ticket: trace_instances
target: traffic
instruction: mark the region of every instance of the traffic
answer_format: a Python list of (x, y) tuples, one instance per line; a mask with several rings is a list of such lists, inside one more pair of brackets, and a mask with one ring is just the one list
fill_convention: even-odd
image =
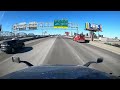
[[(38, 11), (32, 12), (34, 11), (26, 12), (28, 11), (22, 12), (23, 11), (17, 12), (13, 12), (11, 11), (1, 15), (6, 18), (1, 22), (0, 29), (0, 79), (120, 79), (120, 46), (119, 48), (120, 42), (119, 35), (113, 30), (112, 25), (108, 25), (110, 21), (106, 17), (109, 13), (107, 15), (103, 14), (105, 12), (96, 12), (92, 16), (93, 12), (77, 12), (79, 11), (71, 12), (54, 12), (50, 11), (50, 12), (46, 11), (44, 12)], [(105, 22), (101, 19), (101, 15), (103, 15)], [(116, 22), (113, 26), (117, 27)], [(6, 23), (7, 19), (9, 22)], [(117, 18), (118, 12), (116, 16)], [(17, 19), (11, 19), (16, 18)], [(119, 19), (114, 19), (117, 20)]]

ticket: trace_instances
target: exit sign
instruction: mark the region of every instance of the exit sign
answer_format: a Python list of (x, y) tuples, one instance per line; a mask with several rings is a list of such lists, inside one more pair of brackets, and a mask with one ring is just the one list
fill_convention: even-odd
[(54, 28), (68, 28), (68, 20), (54, 20)]

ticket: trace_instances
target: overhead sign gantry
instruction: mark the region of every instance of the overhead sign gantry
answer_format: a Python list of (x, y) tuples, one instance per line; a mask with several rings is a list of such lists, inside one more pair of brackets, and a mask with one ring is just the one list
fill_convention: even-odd
[(64, 20), (54, 20), (54, 28), (68, 28), (68, 20), (62, 19)]
[(73, 23), (69, 23), (67, 19), (60, 19), (62, 20), (58, 19), (60, 20), (54, 20), (54, 22), (37, 22), (33, 21), (35, 22), (30, 22), (27, 24), (26, 22), (18, 23), (17, 23), (12, 26), (12, 30), (14, 30), (14, 32), (21, 31), (26, 30), (24, 31), (33, 30), (38, 30), (38, 28), (42, 30), (43, 33), (43, 29), (61, 29), (66, 30), (70, 29), (73, 30), (77, 30), (77, 34), (78, 32), (78, 25)]

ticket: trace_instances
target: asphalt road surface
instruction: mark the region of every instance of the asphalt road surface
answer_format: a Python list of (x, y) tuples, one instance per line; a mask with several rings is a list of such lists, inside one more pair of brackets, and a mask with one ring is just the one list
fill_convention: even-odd
[(19, 56), (21, 59), (29, 62), (36, 66), (49, 64), (52, 65), (58, 64), (65, 65), (82, 65), (88, 62), (89, 61), (95, 61), (98, 59), (96, 58), (103, 57), (104, 59), (104, 61), (100, 64), (94, 64), (90, 65), (90, 68), (92, 68), (109, 73), (113, 73), (115, 75), (119, 76), (120, 74), (120, 55), (118, 55), (109, 51), (93, 46), (86, 43), (80, 43), (73, 41), (73, 40), (62, 37), (51, 37), (53, 38), (47, 37), (49, 38), (40, 39), (26, 42), (26, 47), (18, 53), (16, 54), (6, 54), (0, 53), (0, 76), (2, 76), (9, 73), (19, 70), (23, 69), (24, 68), (29, 68), (24, 64), (19, 64), (12, 62), (11, 58), (13, 57), (11, 56)]

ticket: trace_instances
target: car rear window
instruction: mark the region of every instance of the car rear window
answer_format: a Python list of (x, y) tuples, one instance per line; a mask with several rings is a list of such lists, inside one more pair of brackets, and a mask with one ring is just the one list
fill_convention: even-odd
[(11, 45), (11, 44), (15, 43), (14, 39), (13, 41), (9, 41), (3, 42), (3, 44), (7, 44)]

